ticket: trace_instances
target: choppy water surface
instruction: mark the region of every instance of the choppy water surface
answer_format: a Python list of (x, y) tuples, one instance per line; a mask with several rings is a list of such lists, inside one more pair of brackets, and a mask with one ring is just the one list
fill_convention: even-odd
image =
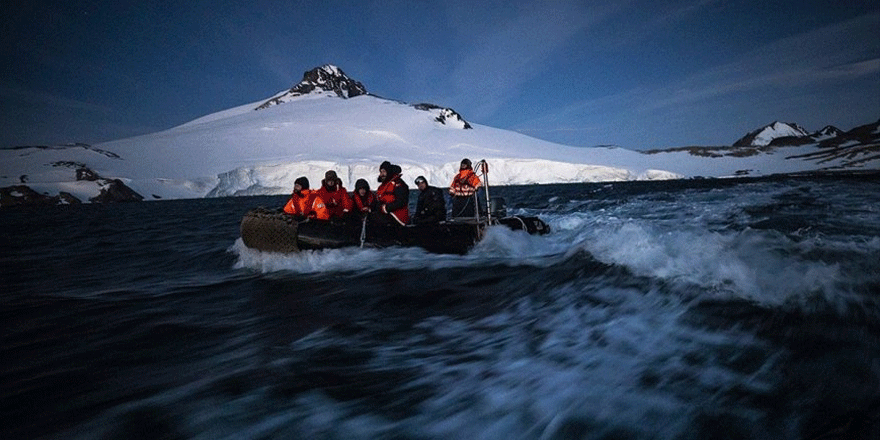
[(513, 213), (541, 216), (554, 231), (543, 238), (497, 229), (466, 256), (433, 255), (417, 249), (347, 249), (286, 255), (260, 253), (245, 248), (238, 237), (239, 218), (251, 207), (281, 205), (283, 197), (239, 198), (1, 210), (3, 296), (2, 387), (3, 438), (303, 438), (346, 439), (413, 438), (524, 439), (869, 438), (880, 429), (880, 175), (859, 176), (566, 185), (496, 188)]

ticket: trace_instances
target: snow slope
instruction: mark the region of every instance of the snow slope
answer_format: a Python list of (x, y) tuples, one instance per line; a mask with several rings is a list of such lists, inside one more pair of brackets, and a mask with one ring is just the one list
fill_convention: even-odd
[[(473, 124), (470, 130), (436, 121), (443, 109), (419, 110), (410, 105), (366, 95), (345, 100), (327, 92), (316, 92), (282, 104), (255, 111), (253, 105), (246, 105), (207, 116), (162, 132), (100, 144), (95, 148), (113, 152), (117, 157), (109, 157), (88, 149), (36, 149), (2, 150), (4, 156), (1, 186), (17, 184), (22, 173), (28, 175), (27, 184), (44, 192), (71, 191), (71, 169), (49, 165), (61, 161), (71, 161), (86, 165), (105, 178), (118, 178), (147, 198), (194, 198), (210, 196), (287, 193), (298, 175), (309, 176), (315, 184), (327, 169), (335, 169), (349, 189), (359, 177), (374, 183), (379, 163), (386, 160), (402, 165), (406, 180), (423, 174), (431, 183), (443, 186), (450, 180), (462, 158), (487, 159), (491, 165), (490, 183), (495, 184), (573, 182), (680, 177), (675, 174), (651, 170), (642, 163), (644, 155), (624, 149), (574, 148), (535, 139), (514, 132)], [(71, 192), (82, 199), (82, 190)]]

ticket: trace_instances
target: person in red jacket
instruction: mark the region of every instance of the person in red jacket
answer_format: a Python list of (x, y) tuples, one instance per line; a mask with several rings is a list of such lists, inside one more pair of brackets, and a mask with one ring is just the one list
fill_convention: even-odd
[(349, 215), (353, 208), (351, 199), (347, 191), (342, 185), (335, 171), (330, 170), (325, 173), (325, 178), (323, 179), (321, 188), (317, 190), (317, 197), (323, 200), (330, 213), (330, 218), (343, 218)]
[(475, 208), (476, 202), (474, 195), (481, 182), (477, 175), (473, 172), (471, 161), (466, 158), (461, 161), (459, 173), (454, 177), (449, 189), (449, 192), (452, 197), (452, 217), (471, 217), (475, 216)]
[(369, 184), (365, 179), (358, 179), (355, 185), (355, 192), (352, 194), (353, 210), (360, 213), (364, 217), (376, 209), (377, 204), (377, 200), (374, 194), (370, 189)]
[(327, 209), (323, 200), (309, 189), (309, 180), (304, 176), (296, 179), (295, 181), (293, 193), (283, 209), (285, 213), (293, 215), (299, 218), (309, 218), (325, 220), (330, 219), (330, 213)]
[(406, 183), (402, 179), (402, 171), (400, 166), (391, 164), (385, 160), (380, 166), (380, 171), (378, 179), (381, 184), (377, 190), (376, 196), (378, 200), (377, 212), (373, 214), (373, 219), (380, 224), (387, 224), (405, 226), (409, 221), (409, 189)]

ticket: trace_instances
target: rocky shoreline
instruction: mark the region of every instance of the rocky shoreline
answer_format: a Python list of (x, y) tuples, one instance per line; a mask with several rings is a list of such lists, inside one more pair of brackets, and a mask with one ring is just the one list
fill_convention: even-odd
[[(57, 195), (51, 195), (37, 192), (24, 183), (28, 182), (25, 175), (20, 178), (22, 184), (0, 188), (0, 207), (17, 206), (35, 206), (79, 204), (84, 202), (68, 192), (61, 192)], [(99, 194), (87, 200), (91, 203), (109, 203), (142, 201), (144, 197), (129, 187), (120, 179), (108, 179), (100, 177), (96, 172), (84, 166), (76, 168), (76, 181), (92, 181), (101, 187)]]

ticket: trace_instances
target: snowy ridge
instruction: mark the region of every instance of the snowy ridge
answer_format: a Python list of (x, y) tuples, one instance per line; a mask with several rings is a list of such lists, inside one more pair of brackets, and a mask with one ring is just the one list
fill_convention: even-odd
[(785, 123), (776, 121), (764, 127), (748, 134), (733, 144), (733, 146), (768, 146), (775, 138), (790, 137), (802, 137), (809, 136), (809, 132), (795, 123)]

